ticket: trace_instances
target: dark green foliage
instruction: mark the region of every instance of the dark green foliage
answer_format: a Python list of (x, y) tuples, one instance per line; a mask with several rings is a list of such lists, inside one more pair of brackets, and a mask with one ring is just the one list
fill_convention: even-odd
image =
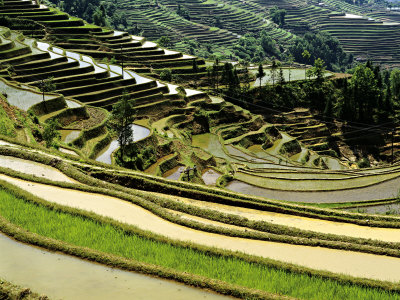
[(60, 138), (61, 135), (60, 134), (58, 130), (59, 126), (58, 120), (56, 119), (50, 119), (45, 125), (44, 130), (42, 136), (44, 140), (46, 143), (46, 147), (52, 147), (56, 146), (55, 140)]
[(93, 14), (92, 19), (94, 24), (98, 25), (103, 27), (107, 25), (107, 17), (105, 9), (103, 4), (101, 4), (100, 7), (97, 7)]
[(180, 16), (188, 20), (190, 20), (190, 15), (189, 11), (186, 7), (182, 7), (179, 3), (178, 6), (176, 13)]
[(112, 119), (110, 123), (112, 127), (116, 132), (118, 136), (118, 140), (120, 148), (119, 154), (120, 154), (119, 160), (124, 161), (125, 150), (126, 146), (132, 142), (133, 138), (133, 134), (131, 126), (135, 118), (134, 101), (130, 100), (128, 94), (124, 93), (120, 100), (113, 106), (112, 111)]
[(152, 146), (148, 145), (144, 147), (139, 145), (135, 143), (133, 143), (126, 147), (126, 151), (124, 161), (121, 161), (120, 158), (117, 158), (117, 162), (118, 164), (131, 169), (143, 171), (149, 167), (157, 161), (157, 153), (156, 149)]
[(56, 90), (56, 86), (53, 81), (54, 77), (50, 77), (45, 80), (42, 80), (40, 85), (39, 87), (42, 92), (52, 92)]
[(164, 81), (172, 81), (172, 73), (171, 69), (167, 68), (166, 68), (162, 70), (160, 74), (160, 79)]
[[(336, 38), (334, 38), (326, 32), (321, 32), (313, 33), (307, 32), (303, 38), (297, 38), (294, 43), (289, 49), (294, 58), (297, 62), (314, 64), (314, 61), (318, 58), (324, 60), (329, 70), (342, 70), (351, 65), (353, 59), (352, 55), (346, 54)], [(310, 58), (304, 57), (303, 53), (306, 49), (310, 54)]]
[(284, 9), (279, 9), (276, 5), (269, 10), (269, 14), (272, 21), (282, 27), (285, 25), (285, 20), (286, 10)]
[(167, 47), (171, 45), (171, 41), (170, 37), (166, 36), (164, 36), (160, 37), (157, 41), (157, 44), (161, 47)]
[(264, 29), (259, 35), (248, 33), (241, 37), (235, 44), (233, 48), (235, 55), (241, 59), (257, 63), (258, 62), (262, 62), (266, 57), (270, 56), (274, 56), (279, 57), (280, 53), (277, 47), (276, 43)]
[(197, 60), (195, 59), (193, 59), (193, 66), (192, 64), (193, 71), (194, 73), (198, 73), (199, 71), (198, 65), (197, 64)]
[(266, 74), (261, 63), (260, 63), (258, 67), (258, 71), (256, 76), (257, 80), (258, 78), (260, 82), (259, 81), (260, 85), (260, 89), (261, 89), (262, 83), (262, 79)]
[(366, 158), (362, 158), (357, 164), (359, 168), (368, 168), (370, 167), (370, 163), (368, 159)]

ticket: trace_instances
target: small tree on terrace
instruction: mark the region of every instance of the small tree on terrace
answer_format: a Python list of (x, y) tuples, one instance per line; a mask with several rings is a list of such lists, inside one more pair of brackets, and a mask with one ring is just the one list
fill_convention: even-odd
[(171, 41), (170, 37), (166, 36), (162, 36), (157, 40), (157, 44), (161, 47), (167, 47), (171, 46)]
[[(303, 59), (307, 62), (309, 62), (309, 60), (311, 56), (311, 55), (308, 50), (304, 50), (302, 54)], [(305, 67), (305, 79), (307, 79), (307, 70)]]
[(314, 65), (311, 69), (311, 71), (312, 75), (316, 77), (317, 84), (318, 83), (322, 83), (324, 81), (324, 77), (325, 71), (326, 70), (325, 63), (322, 59), (318, 58), (317, 58), (314, 63)]
[(46, 142), (46, 146), (47, 148), (56, 146), (55, 140), (60, 138), (60, 134), (58, 130), (59, 126), (60, 126), (57, 119), (52, 119), (47, 122), (46, 122), (43, 133), (42, 135), (45, 142)]
[(260, 85), (260, 90), (261, 92), (262, 80), (262, 79), (266, 74), (261, 63), (260, 63), (258, 67), (258, 71), (256, 75), (256, 78), (259, 79)]
[(112, 127), (116, 132), (118, 136), (118, 141), (120, 148), (120, 160), (124, 163), (124, 158), (126, 146), (133, 141), (133, 131), (131, 125), (136, 117), (135, 112), (134, 105), (134, 101), (129, 100), (129, 95), (124, 91), (123, 95), (120, 101), (113, 105), (112, 112), (112, 119), (110, 123)]
[(271, 65), (271, 78), (273, 83), (273, 87), (275, 85), (275, 81), (277, 76), (277, 72), (279, 67), (279, 64), (274, 58)]

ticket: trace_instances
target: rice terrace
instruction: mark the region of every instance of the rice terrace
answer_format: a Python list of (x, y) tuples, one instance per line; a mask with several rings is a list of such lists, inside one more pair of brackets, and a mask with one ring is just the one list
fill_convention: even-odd
[(185, 0), (0, 0), (0, 299), (371, 299), (400, 299), (400, 55), (400, 2), (380, 0)]

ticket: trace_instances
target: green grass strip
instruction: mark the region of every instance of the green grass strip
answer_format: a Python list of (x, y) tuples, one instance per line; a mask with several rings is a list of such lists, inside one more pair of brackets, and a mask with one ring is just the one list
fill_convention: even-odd
[(17, 197), (2, 188), (0, 194), (0, 211), (2, 216), (10, 222), (39, 235), (107, 253), (150, 264), (154, 264), (166, 268), (189, 273), (223, 281), (228, 283), (269, 292), (283, 294), (305, 299), (400, 299), (400, 295), (377, 289), (347, 284), (342, 284), (336, 281), (303, 274), (297, 274), (277, 269), (271, 268), (261, 264), (247, 262), (237, 258), (224, 256), (159, 242), (130, 233), (124, 231), (109, 224), (101, 223), (89, 219), (40, 206)]

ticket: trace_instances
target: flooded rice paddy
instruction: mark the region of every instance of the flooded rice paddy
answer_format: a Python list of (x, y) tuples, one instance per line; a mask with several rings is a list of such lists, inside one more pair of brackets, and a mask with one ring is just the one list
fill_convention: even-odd
[(396, 282), (400, 279), (400, 259), (396, 258), (341, 250), (327, 249), (316, 247), (293, 245), (231, 237), (194, 230), (164, 220), (142, 208), (119, 199), (103, 195), (83, 192), (45, 185), (12, 178), (1, 174), (0, 179), (6, 180), (35, 195), (51, 202), (91, 211), (100, 215), (107, 216), (119, 221), (136, 226), (144, 230), (149, 230), (155, 233), (174, 239), (193, 242), (207, 246), (243, 252), (248, 254), (260, 256), (321, 270), (325, 270), (337, 273), (342, 273), (353, 276)]
[(61, 141), (63, 141), (65, 143), (69, 143), (78, 138), (81, 132), (80, 130), (59, 130), (61, 135)]
[(58, 170), (52, 167), (42, 164), (31, 161), (9, 156), (0, 155), (0, 166), (12, 169), (16, 171), (42, 178), (50, 179), (54, 181), (59, 181), (71, 183), (77, 182), (68, 177)]
[[(119, 144), (117, 139), (113, 139), (110, 144), (100, 152), (96, 159), (96, 161), (102, 162), (107, 164), (111, 164), (112, 162), (112, 156), (113, 152), (119, 148)], [(131, 126), (133, 133), (133, 142), (136, 142), (150, 135), (150, 131), (151, 130), (146, 127), (135, 124), (131, 124)]]
[[(30, 90), (9, 85), (4, 82), (5, 81), (0, 80), (0, 90), (4, 91), (7, 95), (7, 99), (8, 103), (17, 107), (25, 111), (26, 111), (31, 107), (36, 104), (43, 102), (43, 97), (42, 93), (34, 92)], [(58, 96), (53, 95), (49, 95), (45, 94), (44, 97), (45, 101), (53, 99)]]
[(183, 166), (178, 166), (174, 168), (170, 170), (169, 170), (163, 174), (163, 177), (167, 179), (174, 180), (179, 180), (180, 177), (182, 172), (184, 171), (185, 167)]
[(222, 174), (218, 172), (213, 169), (209, 168), (203, 172), (202, 177), (203, 180), (206, 185), (216, 185), (218, 179), (221, 175)]
[[(183, 203), (202, 208), (210, 209), (227, 214), (232, 214), (237, 216), (246, 218), (253, 221), (264, 221), (269, 223), (297, 228), (303, 230), (319, 232), (329, 234), (342, 235), (351, 237), (372, 239), (389, 242), (400, 242), (400, 229), (386, 228), (382, 228), (362, 226), (346, 223), (322, 220), (285, 214), (239, 207), (185, 198), (171, 196), (170, 199)], [(397, 204), (397, 208), (400, 209), (400, 204)]]
[(370, 186), (362, 188), (344, 190), (328, 191), (300, 191), (302, 192), (295, 191), (273, 190), (256, 186), (237, 180), (232, 181), (225, 187), (229, 190), (249, 195), (264, 197), (270, 199), (281, 200), (293, 202), (314, 203), (338, 203), (362, 201), (393, 198), (397, 197), (398, 191), (400, 184), (400, 177)]
[(179, 300), (192, 299), (198, 300), (203, 299), (232, 299), (214, 293), (186, 286), (175, 282), (135, 273), (120, 270), (78, 259), (74, 257), (52, 252), (18, 242), (0, 233), (0, 277), (21, 286), (29, 288), (40, 294), (44, 294), (53, 299), (71, 299), (75, 300), (92, 299), (104, 300), (111, 299), (117, 300), (132, 299), (157, 299), (161, 294), (163, 299), (175, 299)]

